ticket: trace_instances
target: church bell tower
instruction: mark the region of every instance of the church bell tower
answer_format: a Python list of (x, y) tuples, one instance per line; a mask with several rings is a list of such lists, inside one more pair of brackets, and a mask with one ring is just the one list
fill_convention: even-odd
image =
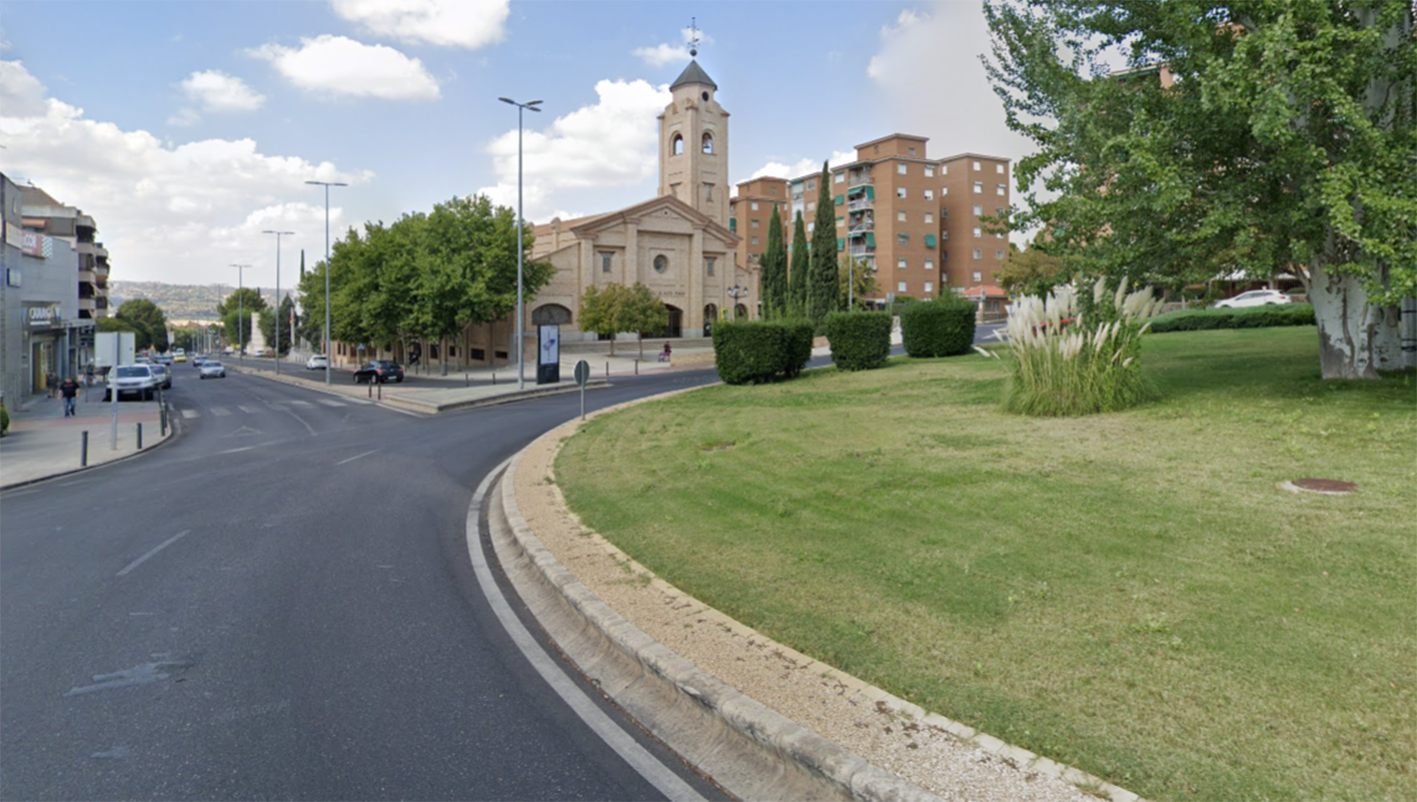
[(693, 59), (670, 87), (674, 99), (660, 116), (659, 157), (660, 179), (659, 196), (673, 195), (726, 228), (728, 224), (728, 113), (716, 102), (717, 85)]

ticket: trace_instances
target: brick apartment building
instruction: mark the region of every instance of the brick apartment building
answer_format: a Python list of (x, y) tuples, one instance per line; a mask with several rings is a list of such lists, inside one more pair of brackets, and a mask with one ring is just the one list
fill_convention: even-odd
[[(997, 288), (997, 272), (1008, 254), (1007, 236), (985, 232), (983, 218), (994, 216), (1009, 206), (1009, 159), (970, 153), (939, 159), (928, 158), (926, 137), (895, 134), (858, 145), (856, 161), (831, 168), (834, 225), (840, 255), (850, 256), (875, 269), (881, 293), (872, 299), (882, 303), (887, 292), (921, 299), (938, 297), (945, 287), (961, 293), (971, 289), (976, 300), (982, 291), (986, 304), (998, 304), (1007, 296)], [(794, 218), (801, 211), (810, 238), (820, 213), (816, 206), (820, 173), (789, 179), (764, 177), (741, 183), (730, 207), (731, 225), (742, 240), (737, 251), (742, 264), (755, 264), (765, 248), (768, 216), (775, 200), (783, 217), (785, 239), (791, 248)]]

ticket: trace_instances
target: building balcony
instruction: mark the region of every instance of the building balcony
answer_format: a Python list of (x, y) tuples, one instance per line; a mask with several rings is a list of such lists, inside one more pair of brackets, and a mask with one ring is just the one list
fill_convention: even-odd
[(853, 200), (848, 203), (848, 211), (854, 212), (859, 211), (869, 210), (874, 208), (874, 199), (870, 198), (865, 198), (857, 200)]
[(874, 248), (868, 245), (864, 246), (852, 245), (849, 250), (850, 257), (860, 257), (869, 256), (874, 257), (875, 253)]
[(86, 298), (82, 297), (78, 299), (79, 307), (80, 311), (89, 311), (91, 312), (97, 309), (97, 299), (92, 297)]
[(80, 270), (78, 275), (80, 284), (83, 285), (95, 285), (97, 282), (97, 276), (92, 270)]
[(849, 227), (849, 231), (853, 236), (874, 231), (874, 224), (871, 220), (863, 223)]
[(854, 187), (874, 184), (873, 174), (863, 172), (854, 174), (848, 173), (847, 181), (848, 187)]

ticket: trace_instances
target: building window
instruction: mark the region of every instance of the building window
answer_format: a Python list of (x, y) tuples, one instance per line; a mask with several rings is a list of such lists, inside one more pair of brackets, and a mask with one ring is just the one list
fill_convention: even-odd
[(760, 228), (760, 223), (759, 219), (750, 219), (750, 228), (755, 229)]
[(750, 202), (750, 211), (759, 211), (759, 206), (758, 202)]
[(897, 170), (898, 174), (903, 175), (908, 175), (908, 169), (907, 164), (902, 162), (897, 164)]
[(898, 284), (898, 292), (903, 293), (907, 292), (907, 283), (904, 281), (900, 281)]
[(898, 233), (897, 245), (904, 246), (908, 244), (908, 239), (909, 235), (906, 233)]
[(811, 234), (814, 230), (814, 222), (806, 223), (806, 233)]
[(983, 215), (983, 209), (982, 205), (977, 204), (973, 206), (973, 212), (974, 216), (979, 217)]
[(907, 222), (907, 213), (904, 211), (897, 211), (897, 221), (903, 223)]
[(974, 248), (972, 252), (973, 260), (982, 260), (982, 249)]
[(705, 183), (706, 196), (706, 201), (712, 202), (713, 198), (713, 184), (709, 183)]
[(897, 197), (904, 200), (907, 196), (907, 192), (905, 187), (897, 187)]
[(928, 165), (923, 168), (925, 177), (934, 177), (935, 173), (935, 169), (933, 165)]
[(899, 257), (897, 265), (898, 269), (907, 269), (907, 259), (904, 257)]
[(996, 259), (1002, 261), (1004, 258), (1004, 250), (998, 249), (995, 253)]
[(811, 191), (815, 189), (815, 181), (807, 181), (805, 187), (806, 191)]
[(604, 251), (600, 252), (602, 273), (610, 273), (612, 270), (612, 266), (613, 252)]
[(845, 172), (838, 172), (834, 174), (834, 183), (844, 183), (846, 178)]
[(972, 228), (973, 236), (977, 238), (982, 236), (982, 228), (977, 226)]
[(841, 227), (845, 225), (844, 218), (842, 217), (836, 217), (836, 226)]
[(769, 194), (774, 195), (776, 195), (776, 190), (777, 188), (778, 187), (774, 186), (769, 188)]
[(1002, 217), (1007, 213), (1007, 207), (996, 207), (996, 214)]
[(924, 189), (924, 196), (925, 200), (930, 201), (928, 200), (933, 200), (934, 195), (933, 194), (933, 190), (929, 189)]
[(759, 244), (759, 240), (757, 236), (752, 236), (750, 242), (751, 245), (756, 246)]
[(711, 277), (715, 275), (715, 265), (716, 257), (704, 257), (706, 273), (706, 275)]
[(1004, 174), (1005, 170), (1004, 165), (1000, 164), (996, 164), (996, 174)]
[(949, 192), (949, 187), (942, 187), (940, 193), (942, 198), (948, 196)]
[(933, 281), (925, 281), (924, 284), (924, 293), (931, 293), (933, 290)]
[(912, 147), (908, 147), (908, 152), (911, 157), (914, 157), (916, 154), (916, 148)]
[(711, 133), (705, 132), (702, 138), (702, 152), (705, 154), (713, 154), (713, 138)]
[(933, 258), (926, 258), (924, 261), (924, 269), (927, 271), (932, 271), (934, 268), (934, 262)]
[(673, 155), (682, 155), (684, 147), (683, 142), (683, 138), (680, 134), (675, 134), (672, 141), (672, 151)]
[(948, 165), (941, 165), (941, 175), (948, 175)]
[(976, 271), (972, 273), (973, 281), (978, 282), (982, 281), (982, 274)]
[(1006, 184), (996, 184), (996, 194), (999, 196), (1006, 196)]
[(668, 262), (667, 257), (661, 254), (656, 256), (653, 261), (653, 267), (656, 272), (663, 273), (667, 270)]
[(924, 212), (924, 222), (927, 224), (933, 224), (934, 220), (934, 216), (933, 212)]
[(975, 194), (982, 194), (983, 190), (983, 181), (975, 181), (973, 184), (973, 190)]
[(972, 169), (975, 171), (981, 171), (981, 165), (979, 161), (972, 161)]
[(807, 208), (806, 206), (808, 212), (814, 212), (816, 209), (816, 202), (812, 201), (807, 203)]

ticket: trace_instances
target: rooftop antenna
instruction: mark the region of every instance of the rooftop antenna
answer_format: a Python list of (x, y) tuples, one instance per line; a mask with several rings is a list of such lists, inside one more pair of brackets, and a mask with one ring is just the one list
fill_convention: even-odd
[(689, 41), (691, 57), (696, 57), (698, 53), (698, 46), (700, 41), (695, 17), (691, 17), (691, 37)]

